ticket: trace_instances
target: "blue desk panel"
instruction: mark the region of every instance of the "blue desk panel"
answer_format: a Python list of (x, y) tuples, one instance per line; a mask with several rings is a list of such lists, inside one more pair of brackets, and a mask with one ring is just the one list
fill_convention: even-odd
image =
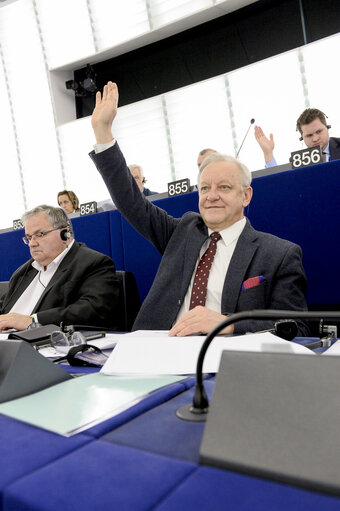
[[(137, 417), (133, 420), (105, 435), (101, 439), (106, 441), (121, 445), (128, 446), (157, 454), (195, 463), (199, 462), (199, 449), (204, 428), (204, 422), (199, 422), (193, 423), (181, 420), (177, 418), (176, 413), (177, 409), (183, 405), (192, 403), (194, 387), (186, 391), (153, 409)], [(204, 381), (204, 386), (209, 400), (212, 398), (214, 381)], [(178, 439), (186, 439), (182, 442)]]
[(110, 234), (110, 222), (109, 211), (96, 214), (76, 217), (71, 219), (76, 241), (85, 243), (90, 248), (112, 257), (112, 246)]
[[(115, 430), (111, 434), (84, 444), (84, 435), (65, 439), (19, 423), (14, 424), (14, 435), (17, 441), (10, 440), (10, 447), (0, 447), (5, 471), (5, 462), (14, 466), (10, 477), (2, 475), (4, 482), (0, 488), (4, 511), (58, 511), (65, 509), (84, 511), (100, 510), (139, 511), (153, 510), (162, 511), (211, 511), (287, 511), (331, 511), (340, 510), (340, 498), (229, 471), (210, 467), (199, 466), (197, 462), (200, 442), (205, 423), (188, 423), (176, 418), (175, 410), (184, 403), (191, 402), (192, 393), (191, 389), (148, 411)], [(63, 452), (59, 445), (59, 456), (50, 456), (57, 438), (62, 443), (81, 441)], [(213, 390), (213, 381), (209, 380), (204, 383), (210, 398)], [(41, 435), (40, 452), (35, 452), (39, 437)], [(7, 433), (3, 432), (3, 442), (5, 445)], [(25, 462), (20, 468), (22, 456)], [(52, 441), (52, 450), (47, 440)], [(40, 462), (45, 455), (45, 463)]]
[(337, 283), (340, 277), (339, 261), (340, 239), (340, 160), (253, 179), (254, 196), (246, 212), (254, 228), (271, 233), (299, 244), (303, 251), (303, 262), (308, 282), (307, 301), (309, 305), (340, 304), (340, 295)]
[(80, 434), (70, 438), (66, 438), (14, 420), (4, 416), (0, 415), (0, 495), (2, 495), (4, 489), (10, 484), (14, 482), (59, 458), (83, 446), (91, 441), (90, 437)]
[(25, 234), (23, 229), (7, 232), (0, 234), (0, 281), (7, 281), (18, 267), (25, 263), (31, 256), (28, 246), (23, 243), (22, 238)]
[(59, 511), (63, 510), (84, 511), (129, 511), (144, 511), (151, 510), (196, 468), (193, 464), (182, 462), (132, 449), (127, 447), (121, 447), (97, 440), (86, 446), (77, 450), (72, 453), (24, 478), (6, 489), (3, 497), (4, 511)]
[(289, 486), (239, 474), (208, 467), (200, 467), (193, 473), (155, 508), (156, 511), (267, 511), (340, 511), (340, 498), (308, 491)]

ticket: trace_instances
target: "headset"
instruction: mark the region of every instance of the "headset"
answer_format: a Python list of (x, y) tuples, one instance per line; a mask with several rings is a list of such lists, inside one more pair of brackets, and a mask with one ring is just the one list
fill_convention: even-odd
[(71, 236), (71, 233), (67, 230), (69, 229), (65, 229), (61, 231), (60, 232), (60, 236), (63, 242), (64, 241), (68, 241)]
[[(323, 115), (326, 118), (324, 119), (328, 119), (328, 117), (325, 113), (320, 110), (319, 109), (319, 113)], [(326, 123), (326, 128), (329, 129), (331, 128), (331, 125), (327, 124)], [(303, 141), (303, 136), (300, 136), (299, 139), (301, 141)], [(300, 128), (296, 127), (296, 131), (299, 131), (299, 129)]]
[(67, 241), (72, 237), (72, 232), (71, 234), (70, 229), (69, 225), (65, 225), (60, 227), (61, 230), (60, 233), (61, 240), (66, 242)]

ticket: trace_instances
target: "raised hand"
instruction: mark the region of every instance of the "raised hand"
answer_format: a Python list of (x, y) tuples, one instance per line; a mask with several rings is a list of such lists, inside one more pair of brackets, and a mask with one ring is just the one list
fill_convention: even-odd
[(273, 151), (275, 146), (274, 141), (273, 134), (271, 133), (268, 139), (265, 135), (261, 127), (259, 126), (255, 126), (254, 131), (255, 137), (263, 152), (265, 158), (265, 162), (267, 163), (274, 158)]
[(102, 95), (99, 91), (96, 94), (96, 104), (92, 114), (91, 122), (96, 138), (97, 143), (101, 144), (109, 142), (113, 140), (112, 129), (112, 123), (117, 113), (119, 96), (117, 84), (110, 81), (104, 86)]

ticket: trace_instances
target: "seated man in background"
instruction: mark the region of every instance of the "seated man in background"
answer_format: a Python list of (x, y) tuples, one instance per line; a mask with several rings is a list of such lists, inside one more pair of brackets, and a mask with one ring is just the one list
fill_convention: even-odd
[[(206, 333), (232, 313), (246, 310), (261, 309), (306, 310), (305, 292), (306, 280), (302, 264), (302, 256), (300, 247), (290, 242), (269, 234), (255, 231), (244, 216), (244, 209), (252, 199), (251, 174), (247, 168), (232, 157), (214, 153), (207, 157), (201, 166), (198, 184), (200, 215), (189, 211), (180, 218), (174, 218), (147, 200), (140, 192), (126, 165), (124, 158), (112, 134), (112, 123), (117, 113), (118, 101), (118, 89), (116, 84), (109, 81), (101, 95), (98, 91), (92, 122), (97, 144), (90, 155), (102, 176), (118, 209), (136, 230), (151, 242), (163, 256), (156, 277), (135, 321), (133, 329), (153, 329), (170, 330), (169, 335), (183, 336), (198, 333)], [(223, 333), (244, 333), (273, 327), (273, 321), (258, 321), (246, 320), (227, 327)], [(308, 335), (308, 330), (304, 323), (299, 323), (299, 335)]]
[(57, 199), (59, 207), (63, 209), (68, 214), (75, 213), (73, 212), (79, 211), (79, 200), (75, 193), (73, 191), (69, 190), (63, 190), (58, 193)]
[[(128, 166), (128, 167), (138, 186), (138, 187), (144, 196), (151, 196), (159, 193), (150, 190), (143, 185), (146, 181), (144, 176), (142, 167), (136, 164), (132, 164)], [(112, 199), (108, 199), (97, 202), (98, 211), (108, 211), (117, 208), (112, 200)]]
[(205, 148), (207, 149), (202, 149), (199, 153), (197, 159), (197, 165), (199, 169), (200, 167), (200, 166), (204, 159), (211, 154), (216, 152), (216, 150), (209, 148)]
[(33, 322), (45, 324), (88, 325), (114, 329), (117, 322), (116, 312), (119, 294), (118, 282), (113, 261), (107, 256), (88, 248), (84, 244), (75, 242), (71, 225), (64, 210), (45, 205), (41, 205), (25, 213), (22, 219), (26, 230), (23, 240), (29, 247), (32, 258), (18, 269), (10, 279), (8, 291), (0, 300), (0, 331), (11, 328), (18, 330), (24, 330)]
[(128, 167), (138, 186), (141, 192), (146, 196), (150, 196), (159, 193), (157, 192), (151, 191), (147, 188), (144, 185), (146, 181), (145, 177), (144, 176), (143, 170), (141, 166), (134, 164), (130, 164), (132, 165), (128, 165)]
[[(312, 108), (307, 108), (300, 116), (297, 120), (296, 128), (301, 134), (300, 140), (304, 141), (307, 147), (312, 147), (321, 146), (321, 150), (326, 156), (328, 161), (340, 159), (340, 138), (330, 137), (328, 129), (331, 128), (327, 123), (325, 114), (320, 110)], [(273, 152), (275, 144), (273, 134), (271, 134), (268, 140), (260, 126), (255, 126), (254, 132), (255, 137), (261, 148), (264, 155), (266, 168), (273, 167), (277, 165)]]

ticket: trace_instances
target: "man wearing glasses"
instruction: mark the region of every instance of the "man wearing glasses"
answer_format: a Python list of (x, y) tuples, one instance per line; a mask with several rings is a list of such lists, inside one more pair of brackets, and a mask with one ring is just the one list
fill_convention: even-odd
[(28, 245), (32, 258), (18, 269), (11, 278), (8, 291), (0, 301), (0, 331), (8, 329), (24, 330), (34, 322), (42, 324), (54, 324), (59, 325), (61, 321), (66, 325), (72, 324), (114, 328), (117, 321), (116, 312), (118, 301), (119, 289), (113, 261), (107, 256), (93, 250), (74, 240), (71, 224), (64, 210), (45, 205), (41, 205), (25, 213), (22, 219), (25, 227), (24, 243)]
[(138, 186), (140, 190), (145, 196), (149, 196), (157, 194), (159, 192), (156, 192), (152, 191), (145, 187), (145, 185), (146, 179), (145, 179), (142, 167), (136, 164), (130, 164), (132, 165), (128, 165), (128, 167)]

